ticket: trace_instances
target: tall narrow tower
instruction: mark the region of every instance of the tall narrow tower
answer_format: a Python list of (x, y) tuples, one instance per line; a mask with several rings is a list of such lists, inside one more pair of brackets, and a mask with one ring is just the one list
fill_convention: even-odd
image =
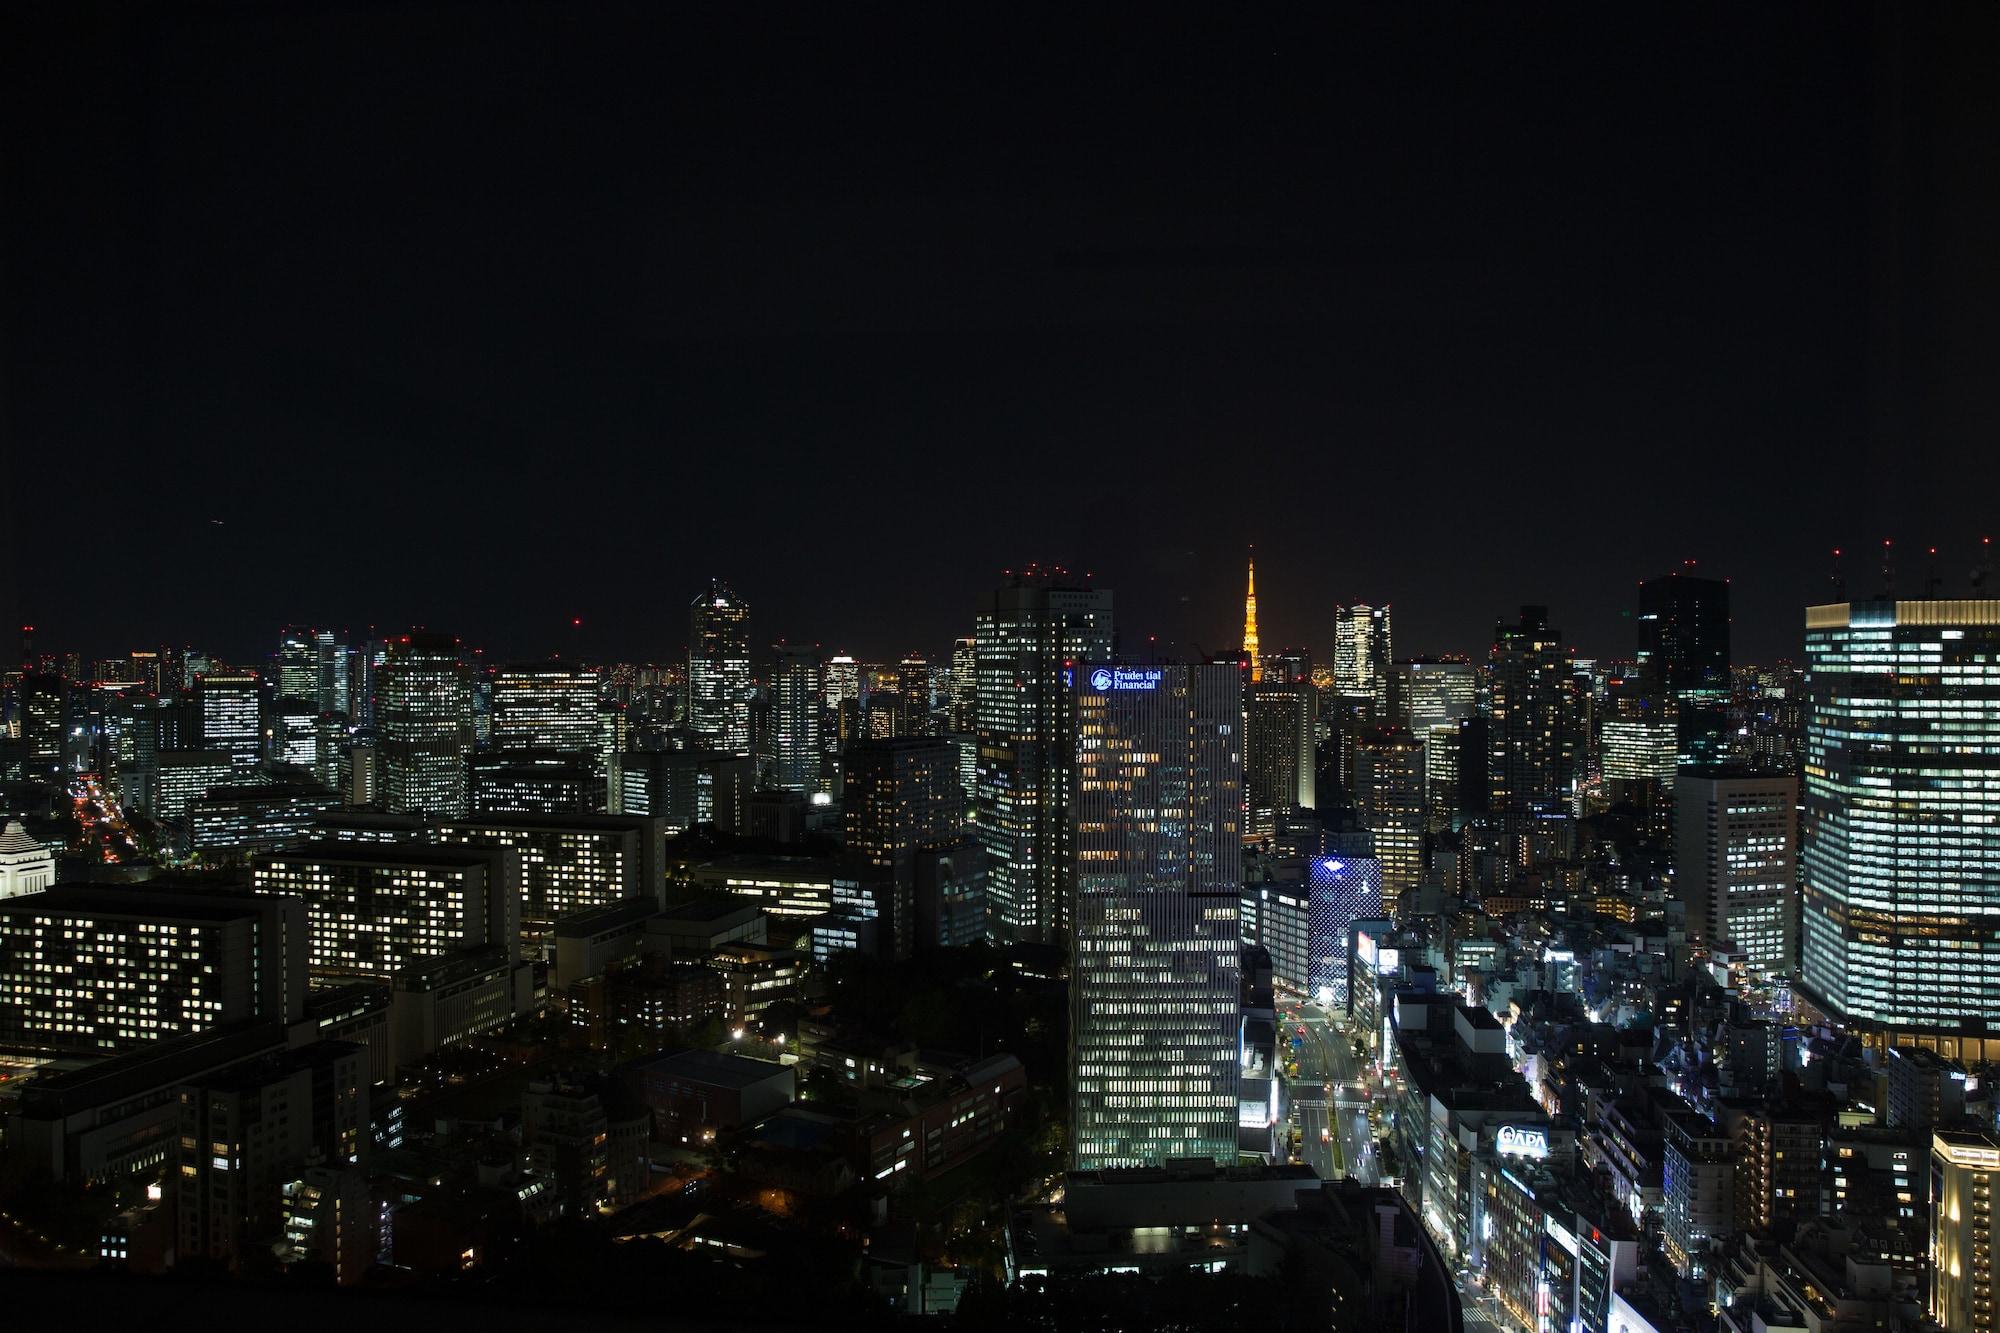
[(1254, 554), (1249, 562), (1242, 650), (1249, 663), (1250, 677), (1252, 683), (1262, 681), (1262, 670), (1257, 622), (1257, 609), (1254, 576)]

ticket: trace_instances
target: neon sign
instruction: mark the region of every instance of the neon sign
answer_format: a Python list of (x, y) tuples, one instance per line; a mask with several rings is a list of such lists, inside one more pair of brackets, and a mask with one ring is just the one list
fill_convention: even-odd
[(1164, 678), (1163, 668), (1098, 667), (1092, 670), (1088, 679), (1092, 689), (1099, 692), (1138, 691), (1153, 691), (1158, 689)]
[(1544, 1159), (1551, 1155), (1546, 1129), (1503, 1124), (1498, 1130), (1495, 1147), (1499, 1154)]

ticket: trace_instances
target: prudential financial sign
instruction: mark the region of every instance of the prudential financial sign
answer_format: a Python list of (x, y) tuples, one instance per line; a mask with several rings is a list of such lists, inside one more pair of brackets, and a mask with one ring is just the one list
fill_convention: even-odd
[(1098, 692), (1153, 691), (1158, 689), (1163, 679), (1163, 669), (1157, 668), (1097, 667), (1091, 671), (1088, 678), (1091, 689)]

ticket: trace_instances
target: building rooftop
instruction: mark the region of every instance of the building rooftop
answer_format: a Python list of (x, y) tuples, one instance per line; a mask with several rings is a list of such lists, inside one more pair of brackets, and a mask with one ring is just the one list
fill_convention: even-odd
[(307, 862), (371, 865), (419, 865), (467, 867), (492, 865), (491, 853), (486, 850), (424, 843), (375, 843), (348, 841), (314, 841), (281, 850), (264, 853), (255, 858), (256, 865)]
[(560, 918), (555, 923), (554, 932), (557, 939), (587, 939), (606, 931), (639, 924), (660, 914), (660, 907), (651, 897), (640, 896), (621, 900), (608, 905), (579, 912)]
[(40, 1120), (64, 1117), (95, 1107), (122, 1101), (201, 1075), (220, 1066), (281, 1048), (286, 1038), (280, 1025), (260, 1023), (219, 1028), (155, 1042), (82, 1069), (35, 1079), (21, 1092), (21, 1113)]
[(755, 916), (763, 910), (758, 899), (731, 894), (710, 894), (675, 903), (656, 913), (664, 921), (674, 923), (712, 923), (735, 917)]
[(0, 855), (28, 852), (35, 853), (51, 852), (51, 848), (45, 843), (29, 835), (23, 823), (17, 820), (9, 820), (0, 832)]
[(277, 899), (240, 890), (219, 889), (212, 891), (87, 884), (59, 884), (47, 890), (0, 901), (0, 915), (18, 916), (50, 914), (124, 918), (151, 921), (169, 919), (221, 922), (262, 913)]
[(660, 1056), (634, 1064), (631, 1068), (640, 1072), (663, 1072), (720, 1086), (738, 1089), (754, 1086), (770, 1078), (790, 1072), (790, 1067), (774, 1062), (704, 1049), (691, 1049)]

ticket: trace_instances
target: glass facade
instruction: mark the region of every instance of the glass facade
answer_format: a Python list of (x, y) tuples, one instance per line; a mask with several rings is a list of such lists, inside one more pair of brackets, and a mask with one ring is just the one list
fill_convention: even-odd
[(977, 770), (975, 782), (975, 824), (987, 857), (989, 902), (994, 930), (1004, 939), (1049, 939), (1068, 921), (1069, 819), (1076, 748), (1073, 711), (1062, 681), (1069, 663), (1107, 658), (1112, 650), (1112, 593), (1058, 585), (1025, 577), (997, 591), (977, 616), (975, 639)]
[(1176, 1158), (1206, 1158), (1233, 1164), (1237, 1154), (1240, 983), (1238, 905), (1241, 875), (1241, 673), (1234, 664), (1132, 668), (1079, 664), (1074, 673), (1078, 742), (1075, 909), (1071, 965), (1073, 1163), (1076, 1169), (1157, 1165)]
[(377, 678), (380, 691), (377, 707), (382, 805), (390, 813), (413, 813), (462, 818), (470, 809), (470, 759), (473, 747), (472, 699), (468, 674), (455, 639), (407, 634), (391, 643)]
[(1808, 608), (1806, 634), (1808, 699), (1804, 785), (1803, 981), (1809, 992), (1841, 1018), (1887, 1028), (1953, 1031), (2000, 1013), (2000, 702), (2000, 601), (1929, 600), (1842, 603)]
[(753, 688), (748, 641), (748, 607), (729, 587), (717, 580), (691, 603), (688, 680), (688, 722), (692, 729), (709, 737), (709, 743), (720, 752), (745, 758), (751, 754), (751, 708)]

